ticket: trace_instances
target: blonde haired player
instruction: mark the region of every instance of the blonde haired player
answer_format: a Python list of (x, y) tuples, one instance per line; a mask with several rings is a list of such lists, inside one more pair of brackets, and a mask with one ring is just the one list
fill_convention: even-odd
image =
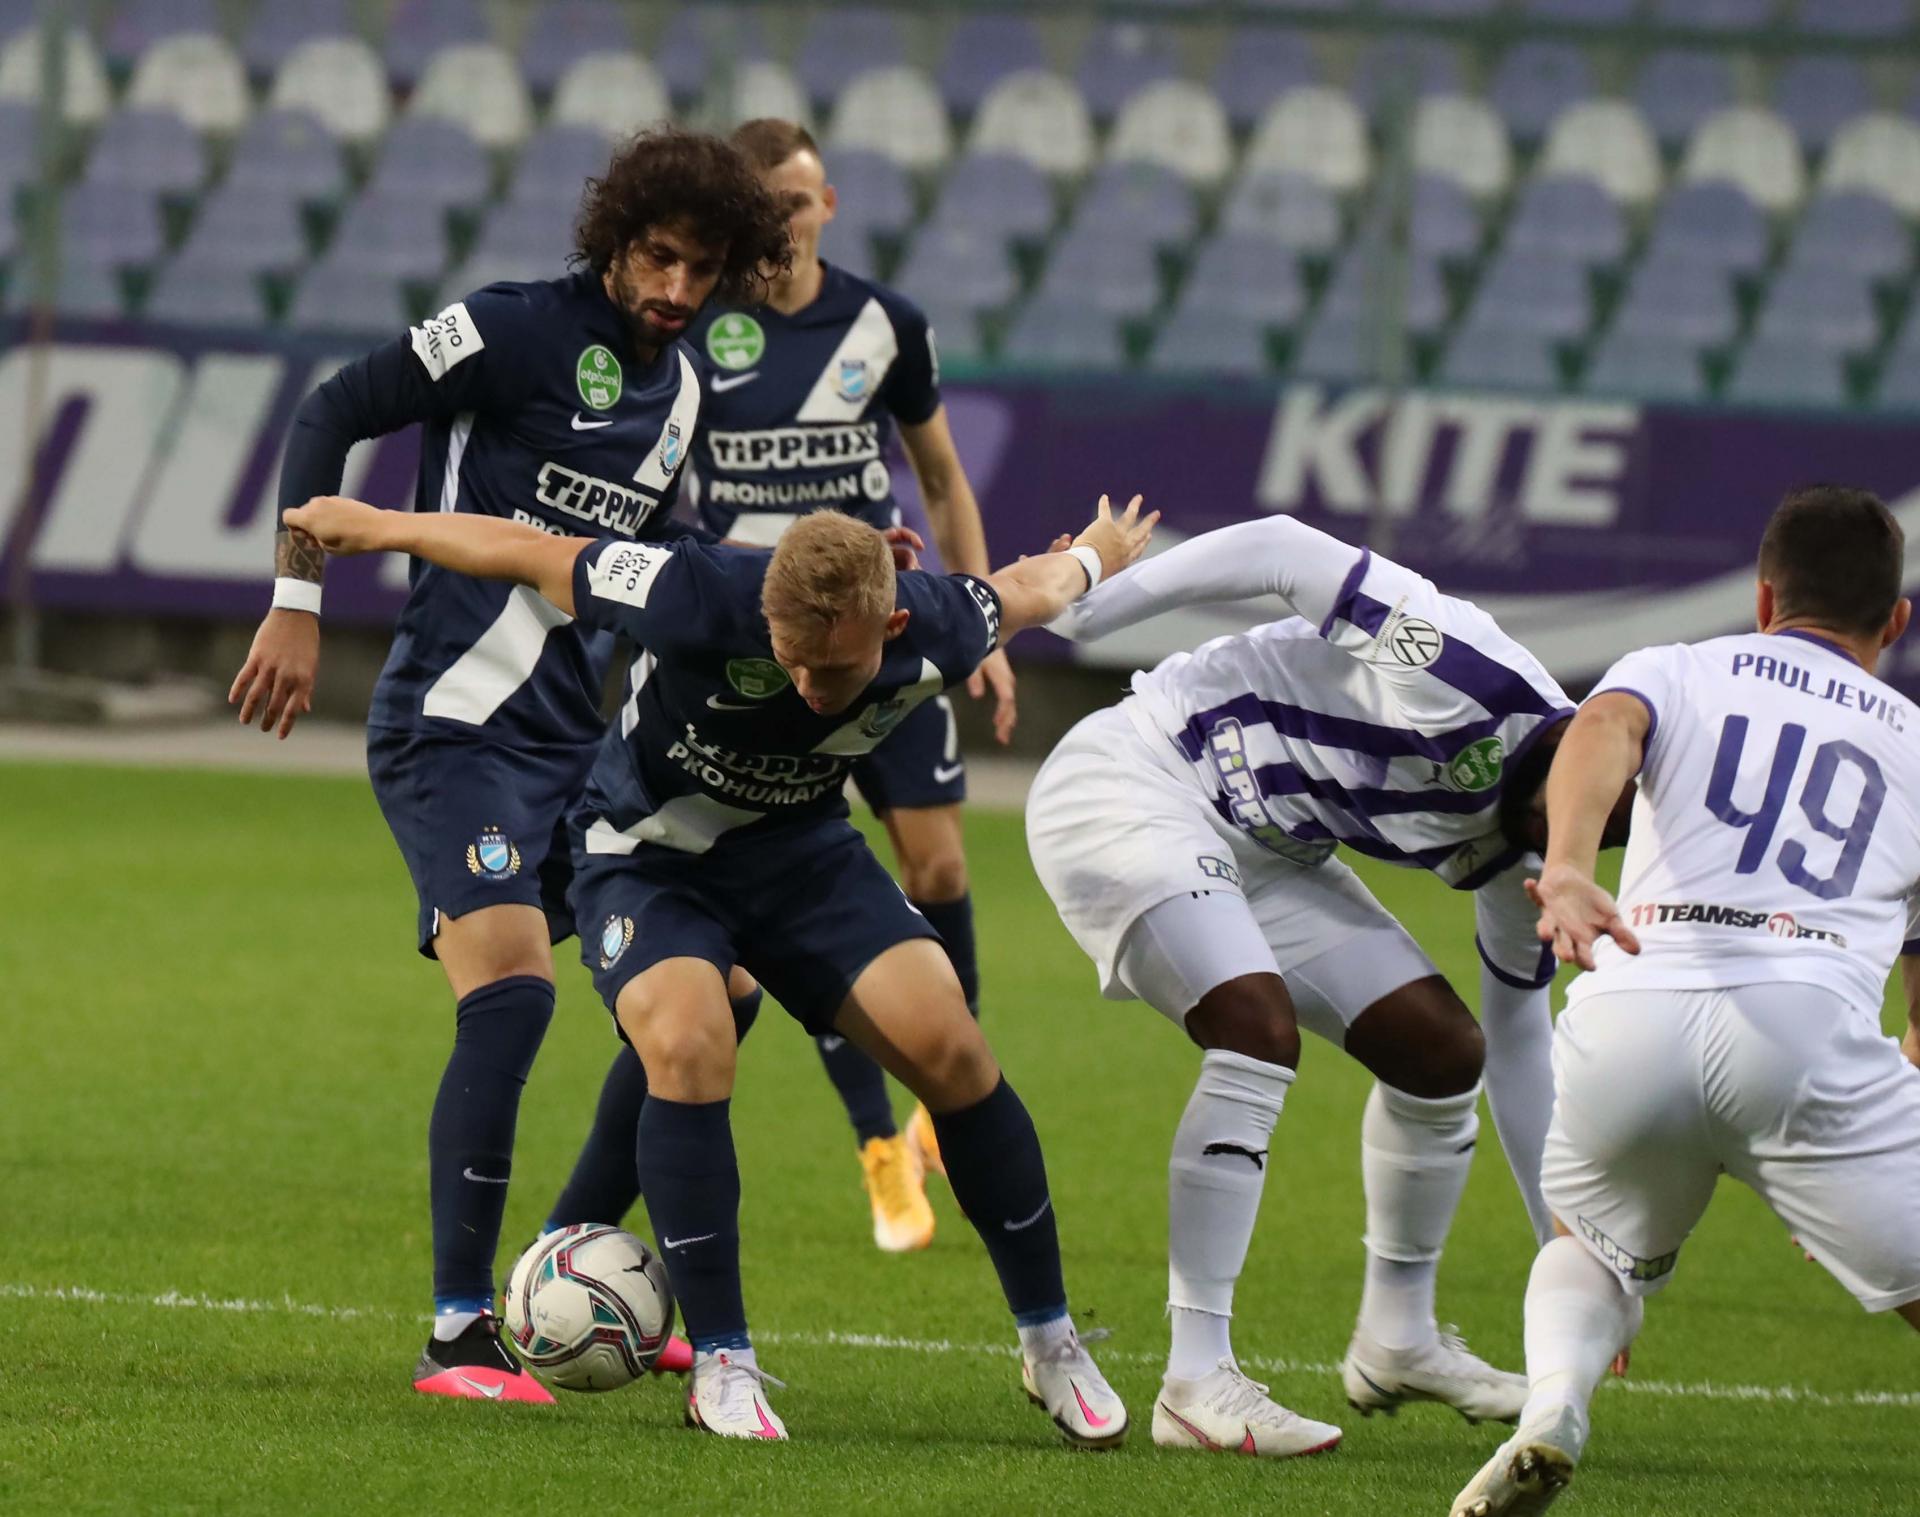
[[(1607, 1368), (1637, 1335), (1644, 1299), (1665, 1286), (1723, 1171), (1753, 1188), (1868, 1311), (1895, 1310), (1920, 1329), (1920, 1020), (1910, 1024), (1903, 1049), (1879, 1030), (1883, 984), (1903, 944), (1914, 953), (1913, 909), (1920, 880), (1920, 710), (1874, 675), (1882, 651), (1906, 630), (1912, 606), (1901, 595), (1904, 537), (1885, 505), (1866, 491), (1821, 486), (1788, 495), (1767, 525), (1758, 560), (1757, 632), (1630, 653), (1604, 676), (1555, 757), (1547, 794), (1551, 844), (1536, 894), (1542, 939), (1589, 972), (1575, 981), (1555, 1034), (1556, 1101), (1541, 1179), (1561, 1232), (1536, 1258), (1526, 1296), (1527, 1399), (1519, 1427), (1454, 1501), (1453, 1517), (1540, 1513), (1568, 1482), (1588, 1440), (1590, 1398)], [(1637, 772), (1640, 782), (1618, 902), (1593, 881), (1596, 848), (1613, 798)], [(1903, 959), (1911, 1017), (1920, 1014), (1915, 958)]]

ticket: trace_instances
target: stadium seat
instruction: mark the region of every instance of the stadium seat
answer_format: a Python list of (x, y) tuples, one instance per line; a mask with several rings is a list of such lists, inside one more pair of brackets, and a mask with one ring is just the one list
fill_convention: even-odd
[(840, 197), (835, 225), (844, 228), (859, 228), (864, 233), (897, 236), (907, 231), (914, 219), (915, 206), (912, 188), (903, 169), (889, 158), (871, 151), (851, 149), (833, 154), (827, 166), (828, 178)]
[(531, 128), (533, 116), (529, 94), (513, 56), (495, 43), (462, 43), (445, 48), (429, 57), (409, 104), (409, 113), (416, 118), (438, 118), (457, 124), (484, 146), (494, 150), (512, 147), (524, 140)]
[(1824, 35), (1867, 39), (1896, 37), (1910, 30), (1915, 22), (1912, 0), (1799, 0), (1794, 9), (1794, 24), (1802, 31)]
[(430, 309), (439, 310), (488, 285), (499, 283), (518, 283), (557, 277), (565, 272), (564, 263), (534, 252), (505, 253), (487, 252), (477, 248), (471, 255), (447, 273), (433, 291), (429, 304)]
[(557, 83), (549, 116), (550, 123), (595, 129), (607, 140), (618, 140), (671, 116), (671, 104), (666, 86), (651, 65), (637, 54), (596, 52), (585, 55), (568, 68)]
[(353, 35), (355, 29), (348, 0), (260, 0), (242, 37), (239, 52), (248, 71), (258, 79), (269, 78), (299, 45), (318, 38)]
[(1149, 85), (1173, 77), (1174, 40), (1154, 27), (1131, 21), (1098, 22), (1080, 53), (1075, 77), (1085, 101), (1097, 120), (1112, 119), (1126, 102)]
[(908, 56), (896, 13), (872, 6), (822, 8), (811, 15), (796, 57), (795, 71), (813, 107), (823, 108), (837, 97), (860, 74), (906, 64)]
[(237, 54), (221, 37), (209, 34), (182, 34), (162, 39), (141, 56), (127, 91), (126, 104), (138, 108), (170, 110), (201, 132), (223, 135), (234, 133), (243, 125), (251, 111), (251, 99), (244, 68)]
[(1278, 99), (1261, 120), (1245, 156), (1246, 173), (1299, 173), (1318, 180), (1337, 194), (1348, 194), (1362, 187), (1372, 171), (1367, 124), (1354, 103), (1345, 93), (1323, 86), (1309, 86), (1287, 92)]
[(378, 136), (387, 127), (391, 104), (385, 72), (374, 50), (358, 38), (334, 37), (309, 41), (293, 49), (275, 77), (268, 103), (272, 108), (304, 111), (322, 122), (337, 138), (353, 144), (365, 144)]
[(1838, 355), (1809, 349), (1801, 343), (1755, 339), (1738, 357), (1726, 391), (1728, 400), (1755, 405), (1827, 407), (1844, 405), (1848, 399), (1846, 378), (1842, 359)]
[(1585, 392), (1646, 400), (1682, 402), (1705, 400), (1708, 393), (1697, 350), (1692, 344), (1662, 336), (1631, 334), (1613, 331), (1597, 345), (1580, 385)]
[(348, 186), (346, 172), (336, 140), (316, 118), (302, 111), (268, 111), (254, 117), (237, 139), (222, 186), (265, 197), (308, 202), (329, 202), (338, 199)]
[(288, 275), (306, 263), (309, 248), (297, 201), (285, 194), (261, 193), (250, 187), (227, 182), (204, 198), (175, 263), (253, 276), (263, 274)]
[(1016, 240), (1038, 241), (1052, 229), (1055, 217), (1054, 197), (1044, 176), (1027, 160), (1007, 154), (970, 154), (956, 161), (943, 177), (932, 217), (933, 221), (980, 230)]
[(1126, 360), (1118, 329), (1112, 317), (1086, 305), (1037, 296), (1016, 314), (1002, 349), (1002, 358), (1011, 363), (1045, 367), (1104, 370), (1121, 368)]
[(1571, 43), (1535, 40), (1521, 42), (1507, 50), (1496, 67), (1488, 89), (1488, 99), (1515, 139), (1533, 143), (1543, 136), (1554, 118), (1568, 103), (1589, 98), (1596, 93), (1591, 63), (1583, 50)]
[(1787, 260), (1790, 265), (1848, 270), (1872, 279), (1890, 281), (1903, 278), (1913, 269), (1914, 247), (1911, 233), (1893, 206), (1878, 196), (1862, 191), (1822, 191), (1810, 201), (1796, 225)]
[(1224, 232), (1198, 249), (1177, 306), (1184, 313), (1226, 316), (1253, 327), (1293, 327), (1303, 318), (1308, 300), (1298, 268), (1287, 250), (1256, 234)]
[(351, 268), (372, 280), (423, 282), (437, 278), (447, 263), (447, 230), (442, 207), (424, 200), (364, 196), (350, 205), (334, 233), (325, 261), (331, 266)]
[(1592, 325), (1593, 305), (1588, 270), (1582, 261), (1505, 250), (1491, 263), (1476, 291), (1466, 317), (1467, 327), (1529, 334), (1548, 340), (1569, 341), (1583, 337)]
[[(1365, 312), (1322, 312), (1308, 329), (1293, 357), (1292, 368), (1297, 377), (1343, 384), (1372, 382), (1382, 379), (1383, 344), (1390, 340), (1383, 332), (1377, 317)], [(1399, 377), (1404, 380), (1412, 373), (1403, 351), (1399, 363)]]
[(1686, 181), (1727, 180), (1743, 188), (1762, 208), (1778, 214), (1798, 204), (1805, 194), (1805, 171), (1799, 146), (1790, 125), (1772, 112), (1750, 107), (1730, 107), (1707, 118), (1691, 140), (1679, 176)]
[(409, 325), (411, 315), (403, 302), (397, 285), (392, 279), (370, 278), (363, 269), (325, 260), (308, 271), (298, 288), (288, 319), (290, 326), (317, 332), (346, 333), (378, 337), (396, 336)]
[(1897, 349), (1890, 355), (1879, 377), (1875, 391), (1875, 403), (1884, 409), (1920, 410), (1920, 349)]
[(1472, 319), (1450, 341), (1436, 376), (1445, 386), (1550, 392), (1560, 387), (1560, 375), (1549, 340), (1539, 335), (1502, 326), (1476, 325)]
[(1023, 70), (1005, 77), (988, 92), (977, 114), (968, 144), (970, 154), (1006, 153), (1023, 158), (1045, 174), (1063, 177), (1085, 173), (1093, 155), (1093, 130), (1087, 106), (1072, 82), (1044, 71)]
[(1321, 182), (1296, 172), (1252, 172), (1241, 178), (1230, 194), (1220, 215), (1223, 229), (1238, 233), (1256, 233), (1271, 242), (1314, 256), (1330, 256), (1341, 244), (1344, 229), (1336, 196)]
[(1858, 59), (1818, 55), (1792, 58), (1784, 64), (1773, 86), (1772, 108), (1789, 123), (1802, 143), (1815, 152), (1825, 150), (1842, 124), (1872, 109), (1872, 95), (1866, 72)]
[[(1406, 242), (1413, 251), (1434, 260), (1464, 261), (1479, 251), (1484, 237), (1480, 214), (1472, 198), (1454, 179), (1423, 172), (1415, 175), (1405, 191)], [(1389, 189), (1384, 184), (1363, 216), (1361, 236), (1382, 236), (1392, 220), (1390, 213), (1402, 209), (1386, 205)]]
[(1169, 374), (1216, 374), (1237, 377), (1254, 377), (1266, 374), (1272, 366), (1264, 332), (1257, 326), (1232, 313), (1193, 308), (1183, 303), (1157, 333), (1146, 362), (1152, 371)]
[(1147, 163), (1108, 163), (1090, 179), (1069, 218), (1069, 233), (1102, 238), (1110, 241), (1171, 248), (1189, 241), (1198, 227), (1198, 212), (1192, 194), (1183, 181), (1169, 170)]
[(904, 64), (865, 71), (853, 78), (840, 95), (834, 110), (827, 144), (836, 149), (866, 149), (883, 154), (910, 171), (921, 172), (937, 168), (951, 156), (952, 144), (945, 108), (931, 79), (920, 69)]
[(1410, 109), (1424, 97), (1437, 94), (1456, 95), (1466, 91), (1465, 74), (1458, 50), (1451, 44), (1435, 40), (1390, 35), (1367, 44), (1358, 55), (1350, 88), (1352, 98), (1369, 119), (1379, 120), (1390, 101), (1401, 98)]
[(1524, 0), (1524, 10), (1530, 18), (1580, 26), (1611, 27), (1629, 21), (1641, 0)]
[[(58, 275), (54, 301), (56, 310), (62, 315), (92, 319), (115, 319), (126, 313), (126, 301), (120, 280), (111, 268), (77, 260), (63, 260)], [(28, 291), (18, 291), (16, 305), (24, 305)]]
[(536, 271), (523, 277), (553, 278), (562, 275), (573, 246), (571, 217), (555, 214), (551, 207), (534, 201), (506, 201), (490, 212), (471, 253), (474, 260), (496, 263), (510, 263)]
[(1045, 70), (1046, 54), (1033, 20), (1023, 16), (992, 13), (966, 13), (957, 19), (938, 73), (939, 86), (950, 109), (971, 116), (1000, 79), (1022, 70)]
[[(14, 257), (18, 248), (19, 238), (19, 229), (14, 208), (14, 196), (9, 192), (12, 188), (4, 179), (0, 179), (0, 265)], [(4, 308), (4, 291), (0, 291), (0, 308)], [(11, 282), (17, 285), (27, 282), (23, 279)]]
[(1821, 179), (1822, 188), (1830, 190), (1858, 189), (1880, 196), (1909, 218), (1920, 218), (1920, 125), (1888, 113), (1873, 113), (1850, 122), (1837, 133), (1828, 153)]
[(1659, 152), (1645, 119), (1632, 104), (1615, 98), (1575, 103), (1555, 118), (1536, 167), (1538, 173), (1585, 175), (1595, 180), (1615, 199), (1629, 205), (1642, 205), (1658, 195), (1663, 177)]
[(1477, 199), (1488, 200), (1506, 192), (1512, 177), (1512, 155), (1505, 128), (1490, 106), (1478, 99), (1460, 95), (1433, 94), (1421, 99), (1412, 122), (1412, 154), (1415, 167), (1424, 173), (1452, 178)]
[(1449, 20), (1475, 19), (1492, 15), (1504, 0), (1381, 0), (1381, 10), (1386, 13)]
[(976, 311), (1001, 308), (1013, 300), (1019, 291), (1019, 278), (1003, 241), (997, 235), (967, 227), (929, 225), (918, 231), (895, 280), (908, 295), (921, 302), (940, 301)]
[(527, 16), (517, 51), (519, 66), (529, 89), (542, 98), (550, 96), (568, 69), (581, 58), (597, 52), (620, 54), (631, 50), (635, 42), (625, 9), (615, 0), (547, 0)]
[(157, 201), (151, 193), (131, 193), (125, 185), (83, 182), (68, 189), (62, 200), (61, 241), (64, 256), (100, 267), (118, 269), (148, 266), (159, 259), (165, 243)]
[(1235, 128), (1249, 129), (1279, 94), (1289, 89), (1318, 82), (1320, 76), (1309, 44), (1302, 36), (1270, 26), (1242, 26), (1228, 35), (1210, 85)]
[[(674, 6), (669, 15), (650, 56), (675, 101), (693, 102), (706, 87), (712, 67), (714, 48), (709, 38), (709, 28), (719, 20), (714, 6)], [(730, 47), (724, 55), (736, 66), (763, 54)], [(728, 6), (726, 20), (739, 19)]]
[(1101, 231), (1068, 232), (1053, 248), (1038, 288), (1039, 296), (1085, 305), (1115, 318), (1130, 319), (1155, 315), (1163, 304), (1162, 280), (1153, 248), (1145, 241), (1115, 241)]
[(389, 0), (386, 30), (382, 50), (392, 77), (401, 85), (410, 85), (421, 77), (431, 56), (453, 45), (488, 41), (488, 31), (476, 0)]
[[(85, 178), (91, 182), (115, 185), (137, 192), (185, 197), (198, 189), (207, 176), (207, 156), (199, 138), (181, 117), (169, 110), (128, 108), (109, 116), (97, 137), (86, 165)], [(34, 140), (29, 122), (27, 142)]]
[(459, 125), (432, 116), (409, 116), (396, 124), (381, 144), (380, 154), (365, 190), (367, 197), (411, 200), (440, 209), (477, 207), (489, 197), (493, 174), (486, 151)]
[(1675, 148), (1690, 138), (1710, 115), (1733, 106), (1738, 93), (1732, 59), (1718, 53), (1667, 50), (1653, 54), (1640, 69), (1634, 93), (1638, 106), (1661, 143)]
[(729, 120), (737, 122), (769, 117), (796, 122), (810, 128), (813, 121), (812, 110), (800, 82), (784, 65), (767, 58), (744, 61), (734, 70), (727, 84), (726, 114)]
[[(1358, 239), (1342, 257), (1323, 295), (1317, 315), (1322, 322), (1330, 318), (1367, 323), (1389, 303), (1385, 293), (1385, 282), (1390, 276), (1390, 267), (1384, 263), (1385, 251), (1381, 244)], [(1405, 284), (1400, 296), (1401, 315), (1405, 330), (1417, 336), (1431, 336), (1445, 326), (1451, 312), (1445, 282), (1437, 261), (1410, 255), (1404, 260)]]
[(1826, 353), (1859, 354), (1877, 345), (1880, 337), (1880, 322), (1868, 279), (1827, 267), (1805, 265), (1785, 267), (1774, 279), (1755, 327), (1755, 340), (1799, 345)]
[[(111, 107), (111, 90), (101, 58), (84, 32), (77, 27), (69, 31), (66, 49), (64, 116), (70, 124), (86, 127), (99, 123)], [(29, 25), (13, 34), (0, 52), (0, 101), (38, 102), (40, 89), (39, 34)]]
[(253, 278), (242, 271), (197, 261), (185, 251), (161, 272), (148, 296), (143, 315), (150, 320), (187, 325), (251, 327), (260, 325), (264, 315), (261, 293)]
[(1703, 30), (1735, 32), (1760, 30), (1768, 23), (1777, 0), (1652, 0), (1652, 19), (1667, 25)]
[(1728, 279), (1719, 270), (1697, 264), (1654, 259), (1642, 262), (1630, 281), (1615, 316), (1613, 332), (1636, 338), (1657, 338), (1690, 344), (1697, 348), (1722, 347), (1732, 341), (1739, 329), (1739, 313)]
[(827, 229), (822, 240), (820, 256), (842, 270), (862, 278), (877, 279), (880, 274), (870, 235), (863, 228), (837, 225)]
[(38, 177), (37, 113), (34, 106), (18, 101), (0, 101), (0, 211), (11, 213), (16, 188)]
[(1592, 178), (1573, 175), (1551, 175), (1531, 180), (1520, 193), (1505, 232), (1502, 246), (1507, 250), (1582, 262), (1592, 267), (1615, 264), (1625, 255), (1629, 240), (1628, 224), (1617, 202)]
[(931, 330), (936, 351), (943, 365), (954, 360), (970, 363), (982, 361), (987, 355), (980, 321), (975, 313), (960, 306), (938, 303), (923, 308)]
[(507, 194), (509, 202), (537, 206), (569, 219), (580, 202), (584, 180), (604, 173), (611, 157), (607, 139), (594, 128), (556, 123), (540, 129), (528, 139), (515, 163)]
[(1233, 147), (1225, 112), (1216, 98), (1203, 86), (1182, 80), (1161, 80), (1140, 90), (1122, 106), (1108, 142), (1108, 161), (1148, 163), (1168, 169), (1190, 183), (1205, 186), (1218, 183), (1232, 167)]
[(1770, 256), (1772, 236), (1766, 212), (1738, 185), (1721, 179), (1678, 186), (1666, 196), (1656, 211), (1649, 241), (1648, 256), (1659, 261), (1696, 264), (1726, 273), (1751, 274), (1764, 266)]
[(185, 34), (219, 34), (221, 27), (215, 0), (126, 0), (109, 12), (104, 37), (106, 57), (119, 68), (129, 67), (158, 41)]

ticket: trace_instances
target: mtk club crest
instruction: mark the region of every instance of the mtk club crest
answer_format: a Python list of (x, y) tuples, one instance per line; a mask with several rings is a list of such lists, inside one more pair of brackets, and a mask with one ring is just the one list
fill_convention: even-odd
[(521, 866), (521, 857), (515, 844), (497, 827), (490, 827), (483, 830), (466, 850), (466, 862), (473, 875), (497, 881), (513, 878)]
[(671, 475), (677, 468), (683, 456), (684, 444), (681, 424), (677, 421), (669, 420), (662, 434), (659, 447), (659, 459), (663, 472)]
[(634, 935), (634, 924), (631, 918), (616, 913), (608, 917), (603, 927), (600, 942), (600, 966), (603, 970), (611, 968), (630, 944)]
[(843, 399), (851, 402), (865, 398), (871, 377), (867, 360), (859, 358), (840, 359), (838, 374), (838, 392)]

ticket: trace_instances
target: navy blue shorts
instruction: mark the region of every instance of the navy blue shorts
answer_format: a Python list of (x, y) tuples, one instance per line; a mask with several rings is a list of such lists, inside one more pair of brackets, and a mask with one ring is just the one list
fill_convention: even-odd
[(961, 804), (966, 797), (965, 768), (960, 752), (951, 698), (943, 694), (916, 707), (879, 746), (852, 766), (851, 775), (863, 798), (877, 814), (896, 808), (913, 809)]
[(418, 951), (431, 958), (440, 916), (457, 918), (482, 907), (504, 904), (530, 904), (546, 911), (552, 942), (571, 936), (574, 918), (566, 903), (572, 867), (563, 817), (583, 786), (599, 745), (510, 748), (458, 735), (370, 727), (368, 735), (368, 766), (374, 794), (405, 860), (418, 897)]
[(857, 978), (879, 955), (901, 942), (937, 936), (848, 821), (836, 819), (732, 837), (703, 855), (642, 843), (632, 855), (574, 855), (573, 902), (584, 962), (610, 1011), (626, 983), (662, 960), (679, 957), (705, 958), (724, 975), (738, 963), (812, 1034), (827, 1032)]

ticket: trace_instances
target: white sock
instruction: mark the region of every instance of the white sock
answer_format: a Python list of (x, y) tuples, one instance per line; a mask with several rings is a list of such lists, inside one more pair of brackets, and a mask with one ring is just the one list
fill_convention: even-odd
[(451, 1311), (436, 1314), (433, 1322), (432, 1335), (437, 1342), (449, 1342), (460, 1336), (469, 1326), (480, 1319), (483, 1314), (475, 1311)]
[(1506, 985), (1490, 973), (1483, 973), (1480, 1016), (1486, 1048), (1483, 1080), (1493, 1121), (1538, 1241), (1544, 1245), (1554, 1237), (1553, 1216), (1541, 1193), (1540, 1178), (1545, 1141), (1553, 1110), (1554, 1090), (1551, 1063), (1552, 1027), (1548, 989), (1530, 990)]
[[(1237, 1053), (1215, 1049), (1205, 1052), (1198, 1079), (1175, 1134), (1169, 1169), (1169, 1301), (1178, 1329), (1181, 1313), (1218, 1318), (1201, 1374), (1207, 1373), (1223, 1354), (1230, 1355), (1227, 1333), (1235, 1284), (1243, 1268), (1264, 1185), (1271, 1135), (1295, 1072)], [(1183, 1346), (1184, 1333), (1173, 1340), (1182, 1365), (1192, 1366)], [(1194, 1374), (1169, 1362), (1169, 1374), (1194, 1379)]]
[(1419, 1099), (1376, 1082), (1364, 1112), (1362, 1135), (1363, 1176), (1366, 1195), (1368, 1265), (1359, 1318), (1359, 1327), (1385, 1349), (1412, 1349), (1433, 1341), (1438, 1336), (1433, 1303), (1438, 1261), (1469, 1171), (1478, 1130), (1477, 1090), (1435, 1099)]
[(1231, 1360), (1230, 1318), (1220, 1314), (1176, 1306), (1170, 1308), (1171, 1346), (1166, 1372), (1167, 1379), (1196, 1380), (1211, 1374), (1223, 1359)]
[(1574, 1407), (1584, 1428), (1591, 1397), (1617, 1354), (1630, 1345), (1642, 1320), (1642, 1303), (1624, 1292), (1616, 1276), (1572, 1237), (1560, 1236), (1544, 1247), (1533, 1264), (1525, 1299), (1525, 1345), (1530, 1391), (1521, 1419), (1523, 1423), (1557, 1415), (1562, 1408)]
[(1030, 1357), (1035, 1356), (1050, 1345), (1071, 1336), (1074, 1330), (1070, 1316), (1063, 1312), (1058, 1316), (1033, 1325), (1017, 1324), (1018, 1337), (1023, 1351)]

